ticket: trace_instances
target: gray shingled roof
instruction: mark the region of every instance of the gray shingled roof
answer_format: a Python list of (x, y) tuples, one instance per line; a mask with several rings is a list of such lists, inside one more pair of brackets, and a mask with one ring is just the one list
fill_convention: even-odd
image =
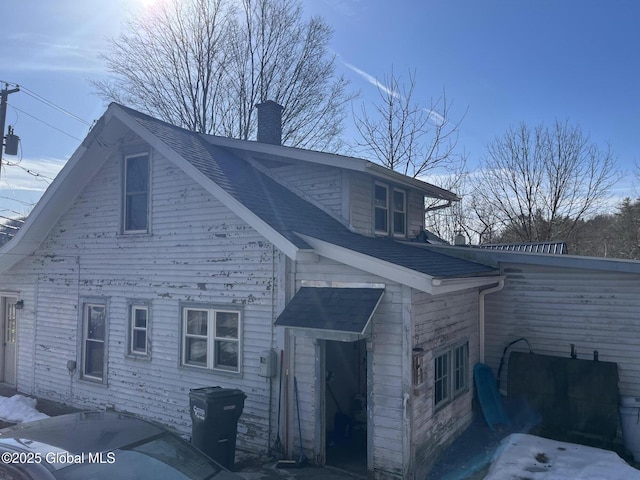
[(369, 237), (352, 232), (326, 212), (306, 201), (258, 170), (229, 150), (212, 144), (206, 139), (213, 137), (188, 131), (161, 121), (126, 107), (121, 107), (141, 125), (157, 137), (245, 206), (298, 248), (311, 248), (308, 244), (294, 233), (297, 232), (382, 260), (435, 277), (459, 277), (495, 274), (495, 269), (482, 264), (457, 258), (423, 248), (419, 248), (387, 238)]
[(276, 321), (277, 326), (320, 329), (363, 334), (384, 292), (382, 288), (343, 288), (321, 287), (301, 287), (287, 305)]

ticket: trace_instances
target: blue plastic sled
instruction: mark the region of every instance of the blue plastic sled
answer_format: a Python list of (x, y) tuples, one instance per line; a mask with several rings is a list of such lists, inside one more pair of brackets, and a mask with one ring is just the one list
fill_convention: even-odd
[(485, 364), (478, 363), (474, 367), (474, 378), (477, 396), (484, 416), (487, 423), (493, 431), (497, 424), (510, 425), (510, 420), (504, 408), (502, 398), (497, 388), (496, 379), (491, 369)]

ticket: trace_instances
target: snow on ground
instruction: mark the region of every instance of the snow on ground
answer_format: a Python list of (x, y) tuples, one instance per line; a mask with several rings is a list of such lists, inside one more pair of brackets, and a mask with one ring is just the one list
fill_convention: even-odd
[(27, 397), (20, 395), (14, 395), (11, 397), (0, 397), (0, 419), (9, 422), (16, 423), (27, 422), (47, 418), (49, 416), (36, 410), (37, 399)]
[(489, 471), (484, 480), (504, 480), (518, 478), (525, 478), (529, 480), (564, 480), (568, 479), (577, 480), (625, 480), (640, 479), (640, 470), (636, 470), (625, 462), (614, 452), (591, 447), (551, 440), (527, 434), (512, 434), (503, 440), (494, 457)]

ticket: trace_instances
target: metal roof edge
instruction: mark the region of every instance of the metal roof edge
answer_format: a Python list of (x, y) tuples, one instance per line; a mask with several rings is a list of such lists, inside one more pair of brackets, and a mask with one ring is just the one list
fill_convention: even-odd
[(474, 261), (498, 267), (503, 263), (521, 264), (545, 266), (616, 272), (623, 273), (640, 274), (640, 261), (624, 259), (601, 257), (592, 257), (573, 255), (565, 255), (509, 251), (471, 248), (462, 246), (429, 245), (430, 248), (445, 254), (453, 256), (466, 260)]

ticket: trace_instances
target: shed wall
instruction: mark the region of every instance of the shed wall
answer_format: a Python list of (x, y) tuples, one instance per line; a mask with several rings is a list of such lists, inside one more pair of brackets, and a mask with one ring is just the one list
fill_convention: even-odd
[[(415, 325), (414, 335), (417, 346), (424, 349), (425, 383), (412, 391), (412, 456), (414, 460), (415, 478), (425, 478), (441, 450), (453, 441), (458, 434), (469, 425), (472, 419), (473, 377), (473, 367), (479, 360), (478, 311), (478, 292), (474, 289), (459, 293), (434, 296), (413, 289), (412, 313)], [(469, 348), (468, 377), (468, 389), (454, 398), (442, 407), (434, 408), (434, 359), (445, 351), (468, 341)]]
[[(638, 315), (640, 311), (640, 275), (581, 269), (559, 268), (514, 264), (503, 264), (502, 272), (506, 277), (504, 290), (486, 297), (486, 361), (497, 373), (504, 348), (511, 342), (522, 337), (528, 339), (534, 353), (565, 357), (569, 357), (571, 343), (576, 346), (579, 358), (586, 359), (593, 358), (593, 351), (598, 350), (600, 360), (619, 363), (619, 387), (621, 395), (640, 396), (640, 325)], [(501, 388), (506, 390), (508, 363), (506, 359), (501, 375)], [(508, 351), (529, 351), (525, 342), (519, 342)]]

